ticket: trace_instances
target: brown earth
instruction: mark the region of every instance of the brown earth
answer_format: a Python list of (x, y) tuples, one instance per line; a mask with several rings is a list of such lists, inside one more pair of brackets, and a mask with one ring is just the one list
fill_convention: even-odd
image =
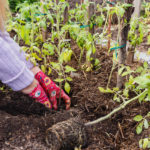
[[(79, 115), (80, 115), (85, 122), (93, 120), (105, 115), (114, 109), (117, 105), (112, 99), (114, 95), (108, 94), (103, 94), (99, 92), (98, 88), (99, 86), (106, 87), (108, 79), (112, 64), (111, 57), (107, 56), (106, 50), (97, 48), (98, 51), (97, 56), (101, 63), (101, 68), (97, 71), (87, 73), (79, 71), (78, 73), (79, 77), (75, 76), (73, 82), (71, 82), (71, 89), (72, 109), (69, 111), (65, 111), (63, 107), (59, 108), (59, 111), (49, 111), (43, 106), (39, 104), (34, 102), (26, 96), (22, 94), (11, 91), (7, 89), (6, 92), (1, 92), (0, 115), (0, 149), (7, 150), (48, 150), (45, 141), (45, 135), (46, 129), (57, 123)], [(127, 108), (116, 114), (111, 118), (96, 125), (92, 127), (89, 127), (89, 132), (88, 147), (83, 150), (122, 150), (126, 149), (133, 150), (138, 150), (138, 142), (140, 138), (148, 137), (150, 130), (145, 131), (140, 135), (135, 134), (135, 129), (137, 124), (133, 121), (133, 117), (138, 114), (142, 114), (144, 115), (149, 111), (150, 107), (150, 103), (144, 104), (140, 104), (136, 102), (127, 107)], [(116, 82), (116, 73), (114, 73), (111, 80), (110, 87), (115, 86)], [(77, 63), (73, 57), (71, 64), (74, 68), (77, 68)], [(72, 43), (74, 51), (78, 53), (79, 49)], [(55, 75), (53, 74), (52, 79)]]
[[(95, 70), (91, 72), (77, 71), (77, 75), (73, 75), (73, 82), (70, 83), (71, 87), (71, 91), (70, 96), (72, 100), (72, 105), (70, 111), (64, 111), (64, 105), (60, 106), (58, 111), (50, 110), (46, 109), (43, 105), (36, 103), (31, 99), (27, 96), (21, 93), (17, 93), (12, 91), (8, 88), (4, 87), (6, 90), (0, 92), (0, 150), (49, 150), (49, 148), (46, 144), (45, 139), (45, 134), (47, 129), (53, 125), (59, 122), (64, 121), (70, 118), (77, 116), (81, 116), (84, 122), (92, 121), (107, 114), (115, 108), (118, 104), (113, 101), (113, 95), (100, 93), (98, 89), (99, 86), (106, 87), (111, 69), (112, 65), (112, 58), (107, 55), (107, 50), (97, 47), (97, 57), (100, 61), (101, 67), (99, 70)], [(135, 121), (133, 121), (133, 117), (138, 114), (145, 115), (149, 112), (150, 108), (150, 103), (142, 103), (134, 102), (128, 106), (128, 107), (114, 115), (109, 119), (102, 122), (92, 127), (88, 127), (88, 144), (86, 148), (83, 148), (83, 150), (139, 150), (138, 141), (142, 138), (147, 138), (150, 134), (150, 130), (144, 130), (141, 135), (137, 135), (135, 131), (137, 125)], [(116, 86), (116, 72), (114, 72), (111, 79), (110, 88)], [(79, 55), (80, 51), (74, 42), (72, 42), (71, 45), (77, 56)], [(73, 56), (70, 65), (78, 70), (77, 62)], [(54, 72), (50, 77), (54, 80), (57, 76)], [(71, 1), (73, 7), (77, 1)], [(50, 142), (54, 142), (53, 140)]]

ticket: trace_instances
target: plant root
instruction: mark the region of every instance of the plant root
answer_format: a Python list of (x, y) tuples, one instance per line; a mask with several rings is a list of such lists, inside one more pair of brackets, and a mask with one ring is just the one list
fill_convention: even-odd
[(87, 131), (82, 120), (78, 117), (74, 118), (72, 118), (68, 120), (61, 122), (58, 123), (49, 128), (46, 132), (46, 142), (47, 144), (50, 148), (50, 150), (74, 150), (75, 147), (84, 146), (84, 148), (87, 144)]

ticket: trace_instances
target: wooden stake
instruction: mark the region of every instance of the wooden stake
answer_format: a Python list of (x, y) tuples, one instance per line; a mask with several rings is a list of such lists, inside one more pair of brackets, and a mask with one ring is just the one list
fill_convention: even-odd
[[(127, 48), (127, 63), (131, 65), (132, 64), (134, 59), (134, 55), (135, 47), (131, 45), (130, 44), (128, 41)], [(132, 17), (132, 18), (136, 17), (134, 18), (138, 17), (139, 18), (140, 17), (141, 7), (142, 0), (134, 0), (134, 5), (135, 9), (133, 14)]]
[[(111, 25), (112, 15), (110, 13), (109, 17), (108, 30), (108, 51), (110, 49), (111, 39)], [(110, 2), (113, 2), (113, 0), (110, 0)], [(111, 4), (110, 6), (112, 6)]]
[[(91, 19), (94, 19), (93, 16), (95, 13), (95, 0), (90, 0), (88, 1), (93, 3), (90, 3), (88, 11), (89, 15), (89, 25), (91, 23)], [(95, 27), (94, 24), (92, 28), (89, 27), (89, 32), (93, 35), (95, 32)]]
[[(43, 28), (41, 28), (42, 32), (43, 41), (45, 42), (46, 40), (47, 33), (45, 29)], [(43, 6), (44, 0), (40, 0), (41, 4), (42, 2), (41, 9), (41, 13), (44, 14), (45, 13), (44, 10)]]
[[(92, 21), (93, 25), (91, 29), (91, 27), (89, 27), (89, 31), (93, 36), (95, 32), (95, 28), (93, 20), (94, 22), (95, 18), (94, 19), (95, 11), (95, 0), (89, 0), (89, 2), (91, 2), (88, 9), (88, 15), (89, 13), (88, 18), (89, 16), (88, 21), (89, 19), (88, 24), (90, 25)], [(88, 67), (91, 67), (91, 61), (88, 61), (86, 62)], [(91, 57), (96, 58), (96, 52), (94, 55), (92, 52)], [(93, 44), (95, 44), (94, 42)]]
[[(127, 44), (127, 40), (129, 28), (129, 24), (131, 17), (132, 14), (134, 9), (133, 7), (128, 7), (125, 12), (124, 16), (121, 21), (121, 31), (119, 39), (119, 44), (120, 46), (125, 45)], [(119, 55), (118, 56), (118, 72), (119, 70), (121, 66), (121, 65), (125, 65), (126, 57), (126, 46), (118, 50)], [(122, 76), (118, 74), (117, 77), (117, 86), (118, 88), (122, 88), (124, 81), (123, 82), (124, 78)], [(133, 0), (125, 0), (125, 3), (132, 4), (133, 4)], [(128, 21), (126, 22), (128, 23), (124, 24), (124, 20)]]
[(84, 2), (84, 0), (80, 0), (80, 4), (83, 4)]
[[(66, 24), (68, 22), (69, 14), (68, 15), (69, 7), (67, 5), (64, 11), (64, 19), (63, 23)], [(66, 35), (66, 37), (64, 38), (69, 39), (70, 35), (69, 37), (69, 32), (67, 32)], [(67, 2), (69, 1), (67, 0), (66, 0)]]
[[(67, 6), (64, 11), (64, 24), (68, 22), (68, 18), (69, 16), (68, 12), (69, 10), (68, 6)], [(67, 1), (69, 0), (65, 0)]]
[(56, 0), (56, 4), (58, 5), (59, 1), (60, 0)]

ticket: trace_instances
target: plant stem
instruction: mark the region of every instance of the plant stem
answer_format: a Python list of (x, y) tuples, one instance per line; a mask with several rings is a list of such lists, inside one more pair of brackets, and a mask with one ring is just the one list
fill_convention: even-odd
[(111, 80), (112, 74), (115, 68), (115, 64), (113, 60), (113, 65), (110, 73), (107, 85), (107, 88), (109, 88), (109, 85)]
[(112, 115), (125, 108), (127, 105), (136, 100), (141, 96), (144, 94), (145, 94), (145, 92), (149, 91), (147, 89), (145, 90), (140, 94), (133, 98), (127, 101), (123, 102), (120, 106), (116, 108), (111, 112), (105, 116), (102, 117), (94, 121), (93, 121), (86, 123), (85, 122), (85, 126), (89, 126), (94, 125), (98, 123), (111, 117)]
[(81, 66), (81, 62), (84, 51), (84, 48), (81, 48), (80, 56), (79, 61), (79, 66)]
[[(57, 22), (56, 31), (57, 29), (58, 39), (58, 46), (57, 51), (60, 58), (61, 55), (61, 47), (59, 46), (61, 46), (60, 31), (60, 7), (58, 3), (60, 2), (57, 0), (55, 0), (56, 14), (57, 14), (56, 18)], [(62, 84), (63, 83), (59, 82), (60, 91), (59, 96), (59, 106), (61, 103), (61, 96)], [(60, 73), (62, 70), (61, 64), (62, 65), (60, 61), (59, 60), (60, 66)], [(63, 75), (59, 75), (59, 78), (63, 77), (61, 76)]]

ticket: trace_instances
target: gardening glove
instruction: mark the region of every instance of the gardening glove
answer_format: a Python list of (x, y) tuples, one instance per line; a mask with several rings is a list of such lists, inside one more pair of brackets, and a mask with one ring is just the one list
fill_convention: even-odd
[(47, 95), (44, 90), (39, 83), (38, 81), (36, 88), (35, 86), (34, 90), (28, 95), (32, 98), (36, 100), (35, 101), (40, 103), (46, 106), (47, 108), (52, 109), (52, 106)]
[(47, 76), (41, 71), (39, 72), (35, 75), (35, 77), (39, 82), (42, 86), (45, 91), (49, 96), (50, 100), (52, 104), (52, 106), (56, 111), (58, 107), (57, 104), (57, 100), (59, 97), (60, 95), (62, 99), (63, 98), (64, 101), (66, 106), (66, 110), (68, 110), (69, 109), (71, 104), (71, 100), (69, 96), (61, 89), (61, 95), (60, 92), (60, 88)]

